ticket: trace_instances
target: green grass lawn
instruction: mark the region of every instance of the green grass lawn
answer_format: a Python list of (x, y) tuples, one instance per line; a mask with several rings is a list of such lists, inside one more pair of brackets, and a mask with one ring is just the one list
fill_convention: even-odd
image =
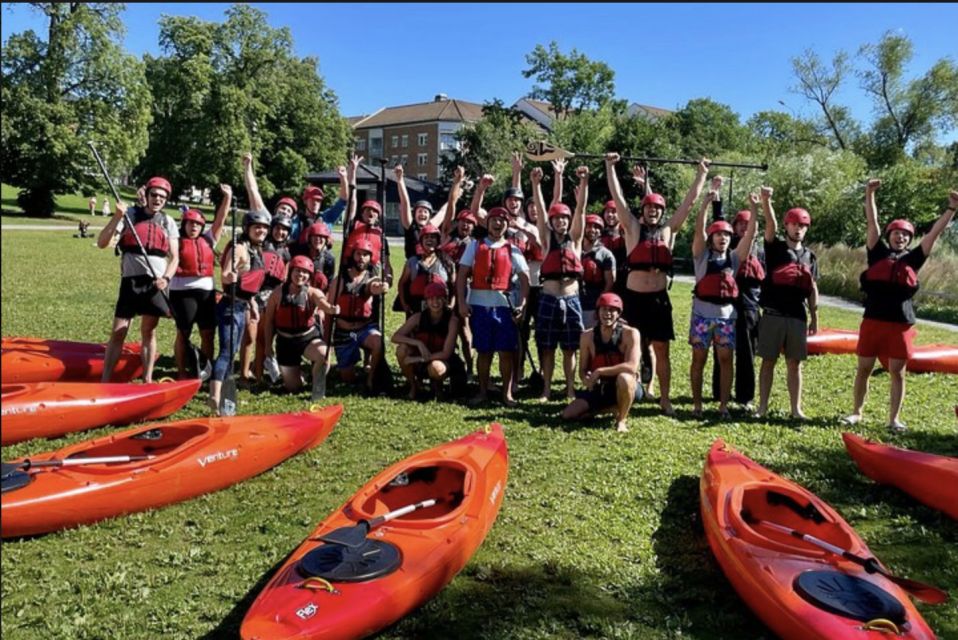
[[(486, 541), (462, 573), (437, 598), (384, 633), (382, 638), (769, 638), (773, 636), (738, 598), (710, 554), (699, 519), (698, 482), (706, 450), (720, 436), (759, 462), (809, 488), (831, 504), (857, 529), (876, 555), (895, 572), (958, 593), (958, 526), (947, 518), (861, 476), (842, 448), (838, 418), (849, 409), (854, 356), (816, 356), (805, 364), (805, 409), (814, 420), (800, 430), (784, 419), (788, 401), (781, 367), (773, 393), (773, 419), (729, 423), (691, 419), (688, 382), (689, 348), (681, 338), (673, 344), (673, 394), (679, 418), (665, 419), (648, 403), (633, 408), (629, 434), (614, 433), (610, 417), (576, 425), (560, 420), (561, 402), (470, 410), (459, 404), (414, 403), (396, 399), (365, 399), (335, 384), (328, 402), (343, 402), (345, 416), (325, 444), (245, 483), (189, 502), (63, 532), (2, 544), (2, 619), (4, 638), (233, 638), (253, 598), (284, 559), (316, 525), (386, 465), (496, 421), (505, 425), (510, 451), (510, 475), (502, 510)], [(11, 231), (2, 235), (3, 335), (30, 335), (96, 341), (106, 340), (118, 284), (119, 260), (87, 241), (33, 231)], [(955, 426), (956, 378), (938, 375), (910, 375), (904, 417), (913, 430), (897, 440), (905, 446), (958, 456)], [(240, 413), (292, 412), (308, 407), (308, 394), (282, 396), (240, 391)], [(863, 434), (883, 439), (889, 378), (880, 372), (873, 379)], [(41, 452), (112, 432), (106, 428), (53, 441), (32, 441), (3, 449), (3, 459)], [(958, 637), (958, 615), (954, 605), (918, 607), (940, 638)], [(676, 283), (672, 290), (678, 335), (687, 332), (690, 287)], [(172, 373), (172, 322), (160, 325), (161, 371)], [(858, 315), (824, 308), (823, 326), (857, 328)], [(956, 342), (956, 333), (921, 327), (920, 342)], [(205, 416), (204, 391), (175, 418)], [(389, 314), (390, 328), (398, 327), (398, 314)]]

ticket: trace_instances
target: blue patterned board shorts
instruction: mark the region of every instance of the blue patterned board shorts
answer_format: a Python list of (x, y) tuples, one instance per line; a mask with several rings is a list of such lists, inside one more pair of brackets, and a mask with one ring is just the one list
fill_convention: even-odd
[(736, 340), (735, 318), (724, 319), (720, 318), (708, 318), (692, 313), (690, 321), (689, 344), (695, 349), (708, 349), (713, 342), (716, 346), (735, 350)]
[(371, 335), (381, 335), (377, 323), (373, 322), (351, 332), (337, 327), (333, 337), (333, 344), (337, 359), (337, 369), (347, 369), (356, 365), (362, 357), (362, 346), (367, 337)]
[(559, 346), (564, 350), (578, 350), (580, 338), (584, 330), (582, 306), (578, 295), (558, 297), (542, 293), (539, 302), (536, 318), (536, 329), (535, 333), (536, 343), (540, 349), (551, 350)]

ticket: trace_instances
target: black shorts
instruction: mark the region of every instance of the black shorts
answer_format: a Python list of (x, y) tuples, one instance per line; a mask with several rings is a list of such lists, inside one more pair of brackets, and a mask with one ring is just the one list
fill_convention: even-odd
[[(576, 397), (585, 400), (588, 404), (589, 412), (594, 414), (613, 407), (617, 406), (617, 388), (615, 378), (607, 378), (597, 383), (592, 390), (580, 390), (576, 392)], [(635, 386), (634, 399), (635, 402), (641, 401), (643, 394), (643, 389), (642, 385), (637, 383)]]
[(216, 303), (214, 290), (193, 289), (170, 290), (170, 301), (174, 313), (177, 329), (184, 334), (190, 334), (195, 323), (201, 331), (214, 329), (216, 325), (215, 309)]
[(148, 275), (121, 278), (118, 298), (114, 314), (115, 318), (130, 319), (139, 316), (170, 317), (170, 309), (164, 294), (156, 288), (154, 278)]
[(276, 339), (276, 356), (277, 362), (280, 366), (293, 367), (298, 367), (301, 363), (306, 349), (312, 342), (323, 339), (318, 327), (314, 327), (299, 337), (287, 337), (277, 334)]
[(626, 289), (623, 300), (624, 306), (624, 316), (629, 325), (639, 330), (641, 338), (645, 340), (662, 342), (674, 340), (675, 338), (672, 316), (672, 306), (667, 290), (645, 293), (641, 293)]

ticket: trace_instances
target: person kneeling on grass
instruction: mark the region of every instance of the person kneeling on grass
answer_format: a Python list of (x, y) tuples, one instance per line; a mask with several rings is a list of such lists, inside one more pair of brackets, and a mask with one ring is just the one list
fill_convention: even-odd
[(853, 393), (854, 406), (852, 414), (846, 417), (843, 423), (851, 425), (860, 423), (869, 379), (877, 357), (887, 358), (890, 380), (890, 399), (888, 429), (894, 433), (903, 433), (908, 428), (898, 419), (905, 393), (904, 375), (906, 364), (912, 353), (915, 317), (913, 298), (919, 287), (918, 272), (930, 254), (938, 237), (953, 220), (958, 202), (958, 191), (950, 191), (948, 206), (918, 246), (913, 249), (908, 248), (915, 234), (914, 225), (905, 219), (892, 220), (886, 227), (884, 240), (879, 236), (878, 213), (874, 195), (882, 183), (878, 179), (868, 180), (865, 193), (865, 208), (867, 224), (867, 270), (860, 275), (861, 286), (866, 295), (857, 348), (858, 364)]
[(638, 330), (627, 325), (621, 318), (623, 307), (622, 299), (615, 293), (602, 293), (597, 302), (597, 327), (585, 331), (580, 339), (579, 372), (586, 389), (577, 393), (577, 398), (562, 411), (562, 418), (567, 420), (581, 418), (615, 408), (616, 430), (620, 432), (628, 431), (627, 417), (632, 404), (643, 397), (643, 388), (638, 382), (636, 374), (640, 358), (640, 336)]
[(416, 399), (420, 381), (428, 375), (436, 398), (438, 400), (444, 379), (450, 378), (453, 392), (465, 388), (465, 367), (462, 360), (455, 351), (459, 327), (459, 318), (448, 306), (448, 291), (445, 284), (436, 282), (426, 286), (424, 295), (426, 307), (423, 311), (413, 314), (393, 336), (392, 342), (398, 345), (395, 356), (410, 386), (409, 399)]
[(266, 335), (266, 358), (273, 358), (273, 336), (275, 332), (277, 360), (286, 390), (297, 393), (304, 383), (299, 369), (303, 356), (312, 362), (312, 375), (314, 379), (319, 375), (324, 374), (327, 360), (319, 327), (316, 322), (316, 309), (333, 314), (339, 313), (338, 307), (330, 304), (321, 290), (310, 286), (314, 271), (313, 261), (305, 256), (298, 256), (292, 259), (286, 282), (271, 293), (266, 305), (263, 324)]

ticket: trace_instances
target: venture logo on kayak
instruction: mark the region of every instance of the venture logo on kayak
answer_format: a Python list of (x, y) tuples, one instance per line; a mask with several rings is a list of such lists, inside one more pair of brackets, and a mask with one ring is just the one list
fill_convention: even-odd
[(233, 449), (226, 451), (222, 451), (210, 454), (202, 458), (196, 458), (201, 468), (205, 468), (209, 464), (221, 461), (239, 458), (238, 457), (239, 454), (237, 449)]

